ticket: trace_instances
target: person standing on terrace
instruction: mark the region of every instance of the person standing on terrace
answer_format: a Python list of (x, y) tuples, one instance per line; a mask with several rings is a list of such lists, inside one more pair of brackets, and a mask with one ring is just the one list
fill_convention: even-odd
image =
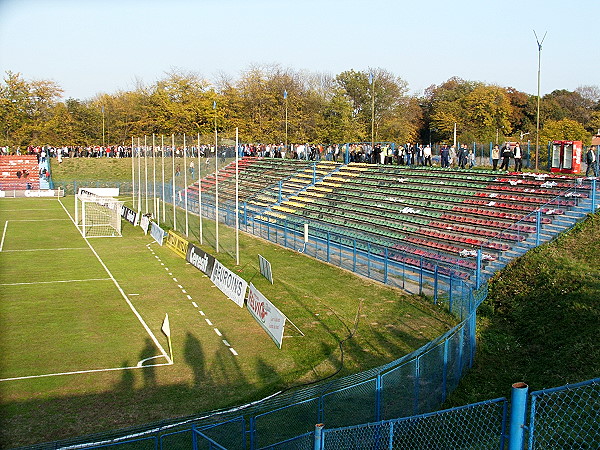
[(432, 166), (432, 153), (431, 148), (428, 143), (424, 148), (423, 150), (424, 166)]
[(502, 157), (502, 163), (500, 167), (500, 170), (508, 170), (509, 166), (510, 159), (512, 156), (512, 152), (510, 148), (510, 144), (507, 143), (502, 149), (501, 155)]
[(520, 147), (520, 145), (517, 141), (513, 152), (515, 165), (515, 172), (521, 172), (522, 170), (522, 151)]
[(496, 171), (497, 169), (500, 156), (500, 150), (498, 144), (497, 144), (493, 146), (491, 157), (492, 155), (493, 170)]
[(595, 177), (597, 177), (597, 158), (595, 150), (596, 150), (596, 146), (591, 146), (586, 153), (586, 166), (587, 164), (586, 173), (586, 177), (590, 176), (589, 175), (590, 169), (591, 169), (594, 176)]

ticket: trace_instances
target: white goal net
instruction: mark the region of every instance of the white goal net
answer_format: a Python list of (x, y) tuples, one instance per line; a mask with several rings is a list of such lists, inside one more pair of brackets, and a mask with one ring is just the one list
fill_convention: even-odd
[(84, 189), (81, 189), (76, 195), (75, 208), (75, 218), (76, 224), (83, 237), (121, 237), (121, 215), (123, 202), (111, 197), (100, 196)]

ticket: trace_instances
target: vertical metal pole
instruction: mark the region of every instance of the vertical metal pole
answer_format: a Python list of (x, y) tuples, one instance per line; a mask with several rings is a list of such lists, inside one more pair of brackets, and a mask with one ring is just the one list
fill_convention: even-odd
[(189, 235), (189, 229), (188, 206), (188, 194), (187, 173), (188, 169), (187, 164), (187, 152), (186, 139), (186, 135), (184, 132), (183, 137), (183, 160), (184, 182), (183, 186), (184, 192), (184, 198), (185, 220), (185, 234), (187, 238)]
[(165, 195), (165, 152), (164, 139), (164, 135), (161, 135), (161, 156), (162, 168), (161, 166), (162, 174), (162, 221), (166, 223), (166, 218)]
[(596, 189), (597, 181), (598, 180), (595, 179), (591, 180), (591, 195), (592, 205), (591, 204), (592, 209), (591, 211), (593, 214), (596, 210)]
[(330, 233), (331, 232), (327, 231), (326, 248), (326, 262), (330, 263)]
[(215, 111), (215, 119), (214, 127), (215, 139), (215, 243), (215, 250), (218, 254), (219, 250), (219, 209), (218, 186), (218, 142), (217, 123), (216, 106), (216, 102), (213, 102), (213, 107)]
[(524, 433), (526, 414), (526, 407), (528, 388), (527, 384), (521, 382), (512, 384), (511, 399), (510, 424), (509, 429), (509, 450), (522, 450), (524, 441)]
[(138, 211), (140, 214), (142, 210), (141, 205), (141, 164), (140, 143), (140, 139), (138, 136), (137, 143), (138, 165)]
[(386, 246), (384, 249), (384, 284), (387, 284), (388, 280), (388, 249)]
[(481, 274), (482, 256), (482, 252), (481, 248), (478, 248), (477, 252), (476, 265), (477, 263), (476, 274), (476, 289), (479, 289), (481, 281)]
[(322, 450), (324, 447), (323, 436), (323, 432), (324, 424), (320, 423), (315, 425), (314, 445), (313, 448), (315, 450)]
[(136, 201), (135, 188), (135, 165), (134, 160), (135, 162), (134, 153), (134, 138), (132, 135), (131, 146), (131, 158), (132, 190), (132, 206), (135, 211), (136, 207), (136, 204), (135, 199)]
[(203, 231), (202, 210), (202, 185), (201, 178), (202, 180), (201, 171), (202, 164), (201, 166), (200, 151), (200, 133), (197, 134), (198, 162), (198, 204), (199, 226), (199, 241), (202, 246), (203, 242)]
[(238, 153), (239, 138), (238, 133), (238, 127), (236, 127), (235, 148), (235, 171), (236, 175), (235, 182), (235, 222), (236, 244), (236, 265), (239, 265), (239, 176)]
[(174, 134), (172, 134), (172, 191), (172, 196), (173, 218), (173, 228), (176, 232), (177, 228), (176, 223), (176, 201), (175, 197), (176, 193), (176, 188), (175, 183), (176, 185), (175, 172), (175, 145)]
[(434, 296), (433, 301), (434, 299), (434, 305), (437, 305), (438, 295), (438, 278), (439, 266), (436, 264), (434, 271)]
[(541, 210), (538, 209), (536, 212), (536, 247), (540, 245), (540, 238), (542, 222), (541, 217)]
[(352, 270), (355, 274), (356, 272), (357, 256), (356, 239), (353, 239), (353, 268)]
[(144, 189), (145, 197), (145, 213), (147, 214), (149, 209), (148, 204), (148, 177), (147, 156), (148, 151), (147, 146), (147, 137), (145, 134), (144, 139), (144, 162), (145, 184), (145, 191)]
[(279, 180), (278, 185), (278, 203), (280, 204), (282, 201), (282, 180)]
[(383, 393), (382, 385), (382, 381), (381, 374), (378, 374), (376, 378), (376, 386), (375, 417), (375, 421), (378, 422), (382, 420), (381, 415), (382, 391)]
[(450, 340), (447, 338), (444, 342), (443, 362), (442, 385), (442, 402), (446, 401), (447, 391), (448, 366), (449, 344)]
[(153, 132), (152, 139), (152, 153), (153, 175), (153, 211), (152, 211), (154, 220), (157, 220), (157, 209), (156, 204), (157, 200), (156, 195), (156, 176), (155, 153), (155, 135)]

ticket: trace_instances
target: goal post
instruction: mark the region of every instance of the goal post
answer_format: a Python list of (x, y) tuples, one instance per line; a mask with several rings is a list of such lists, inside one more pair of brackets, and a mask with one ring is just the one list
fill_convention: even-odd
[(76, 195), (75, 206), (75, 219), (76, 225), (83, 237), (87, 238), (96, 237), (121, 237), (121, 215), (123, 202), (111, 197), (100, 196), (84, 189), (80, 189)]

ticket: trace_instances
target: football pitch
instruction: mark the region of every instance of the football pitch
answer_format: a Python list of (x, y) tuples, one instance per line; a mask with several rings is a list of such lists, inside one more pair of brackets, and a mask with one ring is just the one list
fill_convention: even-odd
[[(456, 320), (421, 298), (407, 296), (397, 291), (244, 234), (240, 239), (240, 266), (236, 268), (231, 256), (220, 252), (217, 258), (252, 283), (287, 315), (302, 332), (286, 326), (282, 350), (278, 348), (247, 311), (225, 297), (202, 273), (167, 248), (163, 247), (123, 220), (123, 238), (83, 238), (74, 224), (74, 196), (59, 199), (0, 199), (0, 417), (0, 447), (22, 445), (102, 431), (242, 404), (300, 384), (312, 382), (333, 375), (340, 376), (384, 364), (417, 348), (446, 331)], [(259, 274), (257, 257), (259, 253), (272, 262), (275, 281), (273, 285)], [(161, 328), (166, 313), (170, 320), (172, 350)], [(338, 345), (350, 335), (343, 360)], [(231, 230), (224, 229), (222, 240), (233, 239)]]

